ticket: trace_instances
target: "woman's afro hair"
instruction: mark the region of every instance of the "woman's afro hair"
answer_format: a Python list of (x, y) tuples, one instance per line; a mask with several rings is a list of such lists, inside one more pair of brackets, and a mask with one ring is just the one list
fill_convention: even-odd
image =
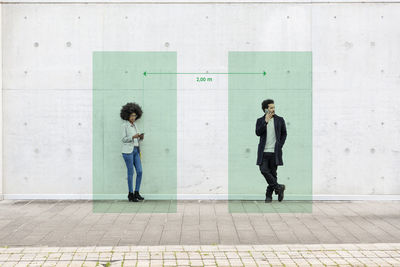
[(120, 117), (124, 120), (129, 120), (129, 118), (132, 113), (136, 113), (137, 117), (136, 116), (136, 120), (140, 119), (143, 113), (142, 109), (141, 108), (137, 103), (131, 102), (123, 106), (122, 107), (120, 114)]

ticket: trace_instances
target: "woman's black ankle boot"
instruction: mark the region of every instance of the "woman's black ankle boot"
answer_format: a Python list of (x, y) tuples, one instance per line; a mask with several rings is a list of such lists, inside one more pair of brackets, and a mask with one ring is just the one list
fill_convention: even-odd
[(138, 191), (135, 191), (134, 196), (135, 197), (140, 200), (144, 200), (144, 198), (140, 195)]
[(138, 200), (132, 192), (129, 192), (128, 197), (129, 201), (136, 202), (138, 202)]

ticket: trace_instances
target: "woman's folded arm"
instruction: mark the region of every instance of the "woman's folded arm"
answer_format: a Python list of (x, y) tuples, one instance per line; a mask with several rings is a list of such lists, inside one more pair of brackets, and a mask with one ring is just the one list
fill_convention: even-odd
[(122, 139), (121, 139), (123, 143), (129, 143), (133, 142), (133, 138), (131, 136), (127, 136), (126, 126), (124, 125), (122, 125), (121, 128), (122, 135)]

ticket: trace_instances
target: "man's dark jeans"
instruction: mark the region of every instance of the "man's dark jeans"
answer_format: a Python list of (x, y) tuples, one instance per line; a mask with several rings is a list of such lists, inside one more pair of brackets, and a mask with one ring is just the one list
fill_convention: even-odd
[(268, 186), (266, 192), (266, 196), (267, 196), (271, 197), (274, 190), (279, 186), (277, 182), (277, 166), (275, 160), (275, 154), (272, 152), (263, 152), (263, 156), (262, 163), (259, 167), (261, 172), (265, 178), (268, 184)]

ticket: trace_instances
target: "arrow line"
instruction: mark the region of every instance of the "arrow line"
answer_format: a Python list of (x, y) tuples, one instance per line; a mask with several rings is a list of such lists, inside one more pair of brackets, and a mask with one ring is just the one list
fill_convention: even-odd
[(266, 76), (266, 72), (264, 71), (262, 72), (252, 72), (244, 73), (238, 72), (230, 72), (222, 73), (224, 72), (218, 73), (213, 72), (209, 73), (192, 73), (186, 72), (188, 73), (182, 72), (144, 72), (143, 74), (144, 76), (151, 75), (179, 75), (177, 74), (182, 75), (188, 74), (191, 75), (196, 74), (200, 74), (209, 75), (213, 74), (231, 75), (229, 74), (238, 75), (261, 75)]

